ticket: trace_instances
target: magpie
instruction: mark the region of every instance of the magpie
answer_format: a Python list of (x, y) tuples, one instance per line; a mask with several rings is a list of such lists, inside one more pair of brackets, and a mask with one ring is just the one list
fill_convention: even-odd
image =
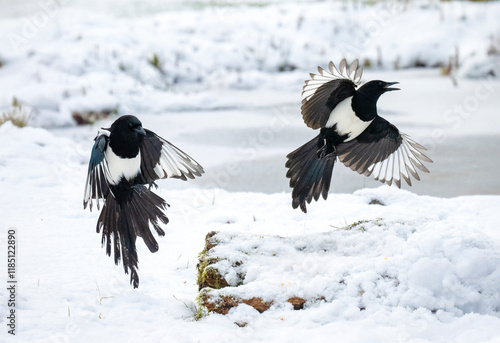
[(394, 182), (400, 189), (402, 177), (411, 186), (411, 176), (420, 181), (417, 169), (427, 173), (428, 169), (423, 165), (422, 161), (433, 162), (421, 152), (427, 149), (413, 140), (407, 135), (399, 131), (398, 128), (377, 114), (377, 101), (382, 94), (400, 89), (392, 86), (399, 82), (386, 82), (379, 80), (372, 80), (359, 87), (363, 71), (356, 60), (348, 66), (344, 58), (338, 68), (330, 61), (328, 70), (318, 67), (319, 74), (310, 74), (311, 79), (306, 81), (303, 88), (301, 112), (305, 124), (312, 129), (320, 129), (318, 136), (287, 155), (287, 175), (292, 192), (292, 208), (300, 207), (303, 212), (307, 213), (306, 202), (311, 204), (312, 198), (317, 201), (321, 195), (326, 201), (328, 194), (334, 165), (337, 159), (350, 169), (366, 176), (374, 175), (374, 179), (390, 185)]
[(159, 248), (150, 228), (150, 223), (159, 236), (166, 235), (158, 223), (168, 224), (169, 220), (163, 211), (170, 205), (150, 190), (153, 185), (157, 187), (155, 180), (166, 178), (191, 179), (204, 173), (203, 167), (188, 155), (150, 130), (143, 128), (140, 119), (131, 115), (120, 116), (109, 128), (102, 128), (95, 139), (90, 158), (83, 202), (85, 210), (88, 204), (91, 212), (95, 200), (99, 211), (101, 198), (103, 202), (103, 207), (97, 222), (96, 231), (102, 234), (101, 244), (106, 246), (106, 253), (109, 257), (113, 246), (114, 261), (117, 266), (122, 259), (125, 273), (130, 273), (130, 282), (135, 289), (139, 286), (138, 261), (136, 242), (137, 237), (141, 237), (151, 252), (156, 252)]

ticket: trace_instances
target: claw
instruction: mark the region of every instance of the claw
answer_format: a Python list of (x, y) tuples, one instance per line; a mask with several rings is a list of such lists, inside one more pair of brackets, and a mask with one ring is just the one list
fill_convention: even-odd
[(317, 150), (316, 155), (317, 153), (318, 158), (324, 158), (326, 155), (326, 151), (327, 149), (325, 144), (324, 146)]
[(320, 158), (320, 159), (333, 154), (334, 155), (336, 156), (337, 154), (336, 147), (334, 146), (329, 146), (325, 141), (325, 144), (320, 148), (316, 151), (317, 157)]
[(329, 146), (326, 144), (316, 151), (317, 156), (320, 158), (320, 159), (332, 154), (337, 154), (335, 146)]

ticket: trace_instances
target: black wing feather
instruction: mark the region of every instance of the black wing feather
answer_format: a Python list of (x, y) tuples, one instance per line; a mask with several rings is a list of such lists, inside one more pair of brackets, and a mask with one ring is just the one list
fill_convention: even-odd
[[(391, 154), (397, 150), (401, 144), (402, 138), (397, 128), (381, 117), (376, 117), (363, 133), (353, 140), (339, 144), (337, 147), (340, 161), (347, 166), (361, 174), (363, 174), (366, 170), (354, 168), (359, 165), (362, 166), (369, 157), (377, 159), (368, 165), (385, 160)], [(378, 155), (373, 156), (373, 152)]]
[(416, 170), (417, 168), (424, 172), (428, 172), (427, 168), (422, 164), (421, 160), (429, 162), (433, 162), (419, 150), (426, 150), (425, 148), (412, 140), (406, 135), (400, 132), (396, 127), (386, 120), (380, 117), (376, 117), (363, 133), (351, 141), (341, 143), (337, 147), (337, 151), (341, 162), (352, 170), (364, 175), (369, 176), (373, 174), (376, 180), (390, 184), (394, 181), (399, 188), (402, 177), (411, 187), (410, 174), (417, 180), (420, 179)]

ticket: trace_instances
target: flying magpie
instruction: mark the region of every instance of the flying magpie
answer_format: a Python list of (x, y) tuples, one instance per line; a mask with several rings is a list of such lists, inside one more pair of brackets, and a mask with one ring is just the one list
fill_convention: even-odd
[(357, 88), (361, 84), (362, 69), (356, 60), (348, 66), (344, 58), (338, 68), (330, 61), (328, 70), (318, 67), (319, 74), (310, 74), (311, 80), (306, 81), (303, 88), (301, 112), (306, 125), (313, 129), (320, 129), (319, 135), (307, 143), (287, 155), (286, 166), (288, 170), (286, 175), (289, 179), (292, 190), (292, 208), (300, 207), (303, 212), (307, 213), (306, 202), (311, 204), (312, 198), (317, 201), (321, 195), (326, 200), (328, 195), (334, 164), (337, 158), (350, 169), (366, 176), (374, 175), (374, 179), (390, 185), (394, 182), (400, 188), (402, 178), (411, 186), (410, 175), (420, 181), (417, 169), (425, 172), (429, 172), (421, 161), (433, 162), (421, 152), (427, 149), (414, 141), (377, 113), (377, 101), (383, 93), (400, 89), (391, 87), (399, 82), (370, 81)]
[(122, 259), (125, 273), (130, 273), (130, 282), (135, 289), (139, 285), (137, 252), (135, 243), (137, 237), (141, 237), (151, 252), (156, 252), (159, 247), (149, 227), (150, 223), (160, 237), (165, 235), (158, 222), (167, 224), (169, 220), (163, 211), (169, 206), (163, 199), (150, 190), (153, 185), (157, 187), (154, 181), (168, 177), (186, 180), (205, 173), (202, 166), (185, 153), (153, 132), (144, 128), (136, 116), (126, 115), (119, 118), (108, 128), (103, 128), (96, 136), (90, 159), (83, 201), (84, 209), (89, 205), (91, 212), (94, 199), (99, 210), (101, 198), (104, 203), (96, 227), (97, 234), (102, 230), (102, 245), (106, 247), (106, 254), (110, 256), (113, 245), (114, 260), (117, 266)]

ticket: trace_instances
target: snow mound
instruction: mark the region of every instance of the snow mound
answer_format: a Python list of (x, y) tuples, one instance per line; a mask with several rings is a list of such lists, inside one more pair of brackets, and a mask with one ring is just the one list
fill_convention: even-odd
[[(500, 337), (499, 298), (500, 196), (467, 196), (448, 198), (423, 196), (388, 186), (361, 190), (351, 194), (331, 192), (327, 200), (311, 204), (308, 215), (292, 209), (290, 193), (227, 192), (220, 189), (193, 188), (193, 183), (162, 179), (156, 192), (172, 205), (167, 212), (170, 222), (165, 227), (165, 237), (159, 238), (160, 251), (152, 255), (138, 239), (141, 287), (134, 290), (129, 286), (129, 277), (105, 253), (95, 227), (99, 212), (83, 210), (82, 198), (92, 140), (98, 128), (111, 123), (51, 131), (30, 127), (18, 128), (8, 122), (0, 126), (0, 215), (4, 238), (9, 227), (15, 229), (18, 237), (19, 289), (17, 295), (18, 333), (23, 342), (98, 342), (107, 337), (109, 342), (125, 342), (141, 340), (145, 342), (319, 342), (326, 341), (365, 342), (497, 342)], [(195, 300), (199, 294), (196, 261), (207, 232), (220, 231), (215, 237), (219, 243), (207, 251), (228, 282), (226, 288), (207, 290), (215, 295), (233, 295), (248, 299), (260, 297), (274, 301), (269, 309), (259, 314), (251, 305), (240, 304), (223, 315), (211, 313), (197, 322)], [(288, 301), (291, 297), (307, 299), (302, 310), (296, 312)], [(169, 126), (147, 125), (162, 133)], [(8, 313), (7, 301), (0, 303), (0, 312)], [(7, 251), (6, 239), (0, 239), (0, 250)], [(0, 298), (7, 299), (7, 288), (1, 287)], [(17, 342), (17, 337), (6, 337), (2, 342)], [(1, 263), (0, 268), (7, 275), (7, 263)], [(7, 315), (0, 322), (5, 327)]]
[(215, 303), (219, 297), (228, 295), (243, 299), (260, 298), (264, 301), (284, 305), (289, 298), (298, 297), (307, 300), (305, 308), (316, 306), (317, 301), (331, 302), (339, 306), (376, 312), (382, 307), (390, 308), (401, 307), (412, 309), (424, 308), (434, 313), (441, 311), (450, 312), (457, 316), (472, 312), (500, 316), (500, 303), (497, 286), (500, 282), (500, 246), (490, 241), (487, 236), (479, 233), (455, 220), (443, 222), (436, 220), (424, 218), (410, 221), (377, 219), (357, 222), (348, 226), (327, 232), (288, 237), (257, 235), (239, 232), (221, 232), (209, 238), (212, 246), (206, 258), (215, 262), (209, 266), (216, 269), (229, 286), (216, 290), (207, 290), (209, 295)]

